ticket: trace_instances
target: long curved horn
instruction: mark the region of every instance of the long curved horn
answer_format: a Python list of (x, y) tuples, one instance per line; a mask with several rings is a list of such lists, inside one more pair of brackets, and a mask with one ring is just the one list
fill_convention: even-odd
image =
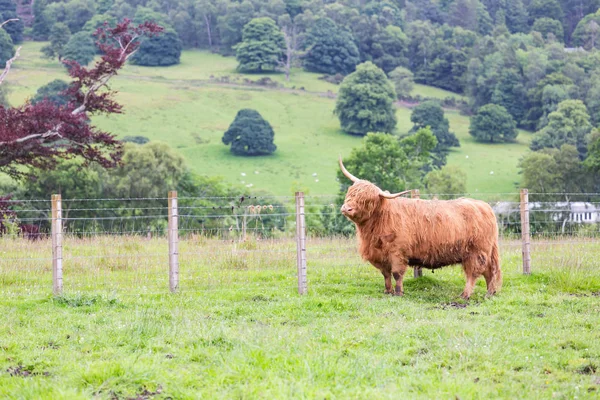
[(339, 164), (342, 171), (345, 176), (353, 182), (357, 182), (359, 179), (347, 171), (343, 164), (341, 155), (339, 155)]
[(411, 192), (411, 190), (409, 190), (393, 194), (387, 193), (383, 191), (380, 190), (379, 196), (388, 199), (393, 199), (399, 197), (403, 195)]

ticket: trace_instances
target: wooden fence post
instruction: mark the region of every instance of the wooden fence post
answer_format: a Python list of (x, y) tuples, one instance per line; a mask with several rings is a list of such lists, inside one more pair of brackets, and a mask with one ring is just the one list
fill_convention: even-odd
[(52, 208), (51, 215), (51, 226), (52, 248), (52, 265), (53, 287), (53, 294), (57, 296), (62, 294), (63, 288), (63, 276), (62, 253), (63, 230), (62, 227), (62, 202), (60, 193), (51, 197)]
[(177, 191), (170, 191), (168, 195), (168, 232), (169, 254), (169, 284), (171, 292), (176, 292), (179, 287), (179, 272), (178, 249), (178, 212)]
[(306, 247), (305, 211), (304, 208), (304, 196), (303, 192), (295, 192), (296, 204), (296, 232), (297, 256), (298, 291), (301, 296), (307, 294), (307, 270)]
[(530, 234), (529, 211), (529, 206), (528, 189), (521, 189), (520, 196), (520, 204), (522, 247), (523, 273), (527, 275), (531, 273), (531, 265), (530, 242)]
[[(414, 278), (422, 277), (423, 275), (423, 273), (422, 268), (418, 267), (414, 267), (413, 270), (414, 274)], [(411, 198), (415, 199), (419, 199), (420, 197), (420, 193), (419, 189), (415, 189), (411, 190)]]

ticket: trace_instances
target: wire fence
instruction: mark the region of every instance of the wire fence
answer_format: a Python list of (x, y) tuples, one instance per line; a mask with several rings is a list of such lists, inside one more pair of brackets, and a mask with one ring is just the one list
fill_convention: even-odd
[[(358, 280), (376, 275), (376, 270), (359, 257), (352, 226), (339, 211), (340, 205), (337, 196), (258, 196), (179, 198), (173, 193), (165, 198), (114, 199), (65, 199), (55, 196), (50, 200), (0, 200), (0, 287), (4, 296), (25, 296), (69, 292), (160, 294), (176, 291), (232, 290), (239, 288), (261, 291), (272, 285), (298, 288), (299, 292), (333, 290), (349, 275)], [(525, 268), (527, 256), (531, 259), (531, 272), (543, 265), (569, 265), (583, 268), (600, 263), (600, 193), (553, 194), (521, 193), (464, 194), (481, 199), (491, 205), (497, 217), (503, 263)], [(412, 196), (424, 199), (451, 199), (458, 195), (420, 195), (416, 190)]]

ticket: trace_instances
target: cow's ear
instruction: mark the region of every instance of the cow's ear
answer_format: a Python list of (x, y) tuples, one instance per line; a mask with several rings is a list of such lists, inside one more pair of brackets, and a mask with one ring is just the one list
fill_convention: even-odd
[(380, 239), (383, 243), (390, 243), (394, 241), (396, 237), (396, 235), (395, 233), (391, 233), (391, 234), (381, 236)]

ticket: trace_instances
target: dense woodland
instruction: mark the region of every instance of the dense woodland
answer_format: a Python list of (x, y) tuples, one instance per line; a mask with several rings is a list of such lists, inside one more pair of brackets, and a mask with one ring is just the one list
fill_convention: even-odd
[[(296, 67), (342, 79), (335, 112), (345, 133), (360, 135), (377, 132), (396, 135), (393, 145), (376, 136), (366, 136), (362, 148), (355, 149), (347, 163), (362, 172), (361, 176), (399, 191), (411, 186), (449, 193), (464, 189), (464, 173), (445, 166), (447, 153), (460, 144), (450, 129), (439, 103), (423, 102), (413, 110), (411, 132), (398, 132), (392, 104), (397, 98), (411, 100), (410, 90), (415, 82), (463, 94), (467, 100), (459, 108), (471, 118), (470, 132), (476, 140), (490, 144), (516, 140), (520, 128), (534, 132), (530, 153), (521, 160), (522, 185), (536, 192), (600, 192), (600, 51), (600, 0), (419, 0), (373, 1), (273, 0), (269, 1), (187, 0), (104, 0), (36, 1), (31, 5), (0, 0), (0, 10), (5, 20), (21, 14), (26, 17), (0, 29), (0, 63), (14, 55), (14, 46), (25, 38), (50, 42), (42, 50), (46, 56), (88, 64), (96, 54), (93, 33), (105, 23), (110, 27), (127, 17), (137, 23), (152, 21), (165, 28), (162, 34), (144, 39), (139, 50), (128, 62), (141, 65), (158, 66), (177, 64), (182, 48), (196, 48), (237, 57), (239, 71), (256, 73), (280, 71), (289, 76)], [(360, 154), (378, 153), (404, 168), (386, 182), (386, 178), (372, 173)], [(39, 96), (60, 98), (52, 87), (42, 89)], [(275, 152), (270, 132), (268, 149), (255, 154)], [(236, 154), (248, 155), (246, 146)], [(415, 149), (425, 149), (413, 158)], [(59, 89), (61, 82), (51, 83)]]

